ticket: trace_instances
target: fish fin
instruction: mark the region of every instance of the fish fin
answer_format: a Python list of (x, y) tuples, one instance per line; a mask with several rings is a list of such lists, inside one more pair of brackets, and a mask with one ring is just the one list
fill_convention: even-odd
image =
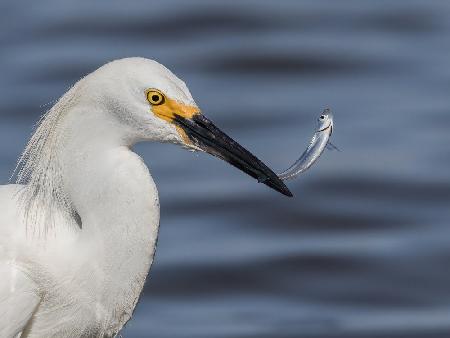
[(337, 151), (342, 152), (339, 148), (330, 142), (328, 142), (326, 146), (327, 149), (332, 151), (336, 150)]

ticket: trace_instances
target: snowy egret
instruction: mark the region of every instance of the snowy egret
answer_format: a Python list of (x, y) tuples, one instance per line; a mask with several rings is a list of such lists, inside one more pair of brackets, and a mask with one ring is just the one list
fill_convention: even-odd
[(276, 174), (249, 152), (222, 132), (200, 112), (185, 84), (167, 69), (157, 62), (142, 58), (129, 58), (110, 62), (77, 82), (44, 116), (27, 146), (19, 163), (18, 184), (0, 186), (0, 337), (114, 337), (129, 320), (138, 301), (153, 259), (158, 232), (160, 214), (157, 189), (145, 164), (130, 148), (136, 143), (142, 141), (171, 142), (192, 150), (201, 150), (223, 159), (261, 182), (287, 196), (292, 195)]

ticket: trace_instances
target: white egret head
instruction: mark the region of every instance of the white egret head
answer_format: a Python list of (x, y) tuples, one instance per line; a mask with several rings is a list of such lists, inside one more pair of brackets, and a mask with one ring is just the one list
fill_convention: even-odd
[(222, 159), (263, 183), (287, 196), (293, 196), (288, 189), (275, 173), (248, 151), (225, 134), (201, 113), (184, 82), (163, 66), (155, 61), (142, 58), (126, 58), (108, 63), (85, 78), (79, 98), (91, 106), (94, 100), (95, 105), (112, 116), (123, 132), (123, 137), (129, 139), (131, 143), (143, 141), (154, 141), (175, 143), (192, 150), (201, 150), (213, 155)]

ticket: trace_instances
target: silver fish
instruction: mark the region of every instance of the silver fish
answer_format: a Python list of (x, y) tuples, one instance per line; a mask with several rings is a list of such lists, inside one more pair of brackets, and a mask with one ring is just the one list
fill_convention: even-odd
[(322, 114), (317, 120), (318, 124), (316, 131), (313, 136), (309, 145), (305, 151), (297, 161), (288, 169), (278, 175), (279, 179), (286, 180), (296, 178), (297, 176), (305, 171), (313, 165), (318, 159), (326, 148), (339, 151), (340, 150), (329, 141), (333, 131), (333, 115), (329, 109), (325, 109)]

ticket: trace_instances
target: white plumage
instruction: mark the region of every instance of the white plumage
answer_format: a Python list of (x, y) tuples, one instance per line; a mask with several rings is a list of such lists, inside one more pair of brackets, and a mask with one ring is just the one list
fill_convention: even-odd
[(62, 97), (59, 101), (44, 117), (23, 154), (18, 185), (1, 186), (0, 191), (0, 272), (0, 337), (12, 337), (23, 331), (22, 337), (99, 337), (116, 335), (131, 316), (153, 259), (159, 224), (159, 207), (157, 189), (144, 163), (130, 148), (136, 142), (147, 140), (178, 143), (182, 141), (175, 127), (151, 114), (144, 93), (147, 87), (162, 88), (169, 96), (187, 104), (195, 104), (186, 86), (163, 66), (150, 60), (135, 58), (111, 62), (80, 81)]

